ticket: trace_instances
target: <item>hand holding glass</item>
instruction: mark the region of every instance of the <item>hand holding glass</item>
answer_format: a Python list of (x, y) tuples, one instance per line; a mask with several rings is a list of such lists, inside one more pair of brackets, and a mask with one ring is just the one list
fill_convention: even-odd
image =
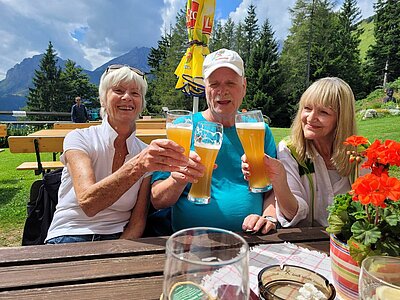
[(167, 112), (166, 125), (167, 138), (175, 142), (184, 148), (185, 150), (184, 154), (188, 157), (189, 156), (191, 140), (193, 126), (192, 123), (192, 114), (190, 111), (182, 110), (171, 110)]
[(223, 135), (223, 127), (221, 124), (204, 121), (199, 121), (196, 127), (194, 135), (194, 144), (196, 153), (200, 156), (201, 162), (205, 167), (204, 176), (199, 178), (197, 183), (193, 183), (188, 195), (188, 200), (193, 202), (196, 204), (207, 204), (210, 202), (212, 173), (217, 155), (222, 143)]
[(177, 232), (168, 239), (166, 245), (166, 261), (164, 271), (163, 294), (162, 299), (167, 300), (179, 299), (204, 300), (245, 300), (249, 298), (249, 273), (248, 269), (249, 259), (249, 247), (245, 240), (240, 236), (230, 231), (215, 228), (205, 227), (183, 229)]
[(272, 188), (269, 177), (266, 171), (263, 160), (264, 156), (265, 125), (262, 113), (260, 110), (237, 113), (235, 120), (235, 124), (237, 132), (247, 158), (250, 167), (249, 188), (253, 193), (266, 192)]

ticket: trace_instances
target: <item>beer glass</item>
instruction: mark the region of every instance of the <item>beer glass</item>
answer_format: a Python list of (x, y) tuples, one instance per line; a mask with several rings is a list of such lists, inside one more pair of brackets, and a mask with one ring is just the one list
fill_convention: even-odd
[(272, 187), (263, 162), (264, 156), (264, 147), (265, 125), (262, 112), (259, 110), (238, 113), (235, 118), (235, 124), (237, 132), (247, 158), (250, 167), (249, 188), (251, 192), (256, 193), (269, 191)]
[(192, 114), (190, 111), (182, 110), (171, 110), (167, 112), (166, 122), (166, 126), (167, 138), (175, 142), (184, 148), (185, 150), (184, 154), (188, 157), (189, 156), (191, 141), (192, 131), (193, 127), (192, 122)]
[(372, 299), (389, 300), (400, 299), (400, 257), (380, 256), (371, 256), (363, 259), (361, 266), (361, 271), (359, 279), (359, 299), (365, 300)]
[(201, 162), (205, 167), (205, 171), (204, 176), (199, 178), (197, 183), (193, 183), (188, 195), (188, 200), (193, 202), (196, 204), (207, 204), (210, 202), (211, 186), (212, 173), (217, 155), (222, 143), (223, 135), (223, 126), (218, 123), (214, 123), (206, 121), (199, 121), (196, 127), (194, 135), (194, 144), (196, 153), (200, 156)]
[(208, 227), (196, 227), (182, 230), (171, 235), (166, 244), (166, 260), (164, 270), (163, 293), (161, 299), (168, 300), (178, 299), (219, 300), (242, 300), (249, 299), (250, 288), (249, 287), (249, 247), (246, 241), (242, 237), (235, 233), (226, 230)]

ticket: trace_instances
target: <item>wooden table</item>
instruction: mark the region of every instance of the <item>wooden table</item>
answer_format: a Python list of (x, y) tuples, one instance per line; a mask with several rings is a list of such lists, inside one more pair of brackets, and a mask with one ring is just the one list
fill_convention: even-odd
[[(164, 128), (138, 128), (136, 131), (136, 136), (140, 139), (146, 143), (150, 143), (152, 140), (166, 138), (166, 129)], [(30, 134), (27, 136), (33, 137), (31, 136), (40, 137), (64, 137), (71, 131), (75, 129), (44, 129)]]
[[(50, 245), (0, 248), (0, 299), (99, 299), (159, 299), (162, 290), (163, 272), (165, 256), (165, 243), (168, 237), (159, 237), (157, 238), (144, 238), (130, 241), (122, 240), (56, 245)], [(242, 234), (251, 246), (261, 244), (291, 242), (310, 249), (329, 253), (329, 237), (323, 228), (292, 228), (278, 230), (278, 232), (264, 236)]]

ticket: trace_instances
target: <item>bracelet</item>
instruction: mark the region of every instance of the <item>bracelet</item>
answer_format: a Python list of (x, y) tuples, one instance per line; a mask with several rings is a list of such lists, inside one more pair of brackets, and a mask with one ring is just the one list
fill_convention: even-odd
[(276, 227), (278, 223), (278, 220), (274, 217), (270, 216), (266, 215), (268, 216), (263, 216), (263, 218), (264, 218), (275, 225)]

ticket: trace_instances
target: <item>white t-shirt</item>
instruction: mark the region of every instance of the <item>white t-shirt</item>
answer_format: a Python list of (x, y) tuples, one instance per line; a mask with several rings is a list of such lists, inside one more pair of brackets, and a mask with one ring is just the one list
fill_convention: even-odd
[[(290, 150), (286, 145), (286, 141), (281, 141), (278, 146), (278, 152), (277, 156), (284, 166), (287, 173), (287, 179), (289, 187), (298, 202), (298, 211), (294, 218), (290, 221), (286, 219), (279, 209), (279, 203), (277, 203), (277, 214), (278, 220), (284, 228), (293, 226), (302, 227), (312, 226), (311, 203), (311, 193), (309, 181), (305, 175), (300, 176), (297, 162), (293, 157)], [(327, 207), (333, 202), (333, 197), (338, 194), (347, 193), (351, 188), (349, 177), (342, 177), (337, 173), (330, 176), (323, 159), (318, 153), (313, 162), (314, 164), (315, 173), (312, 173), (314, 193), (314, 220), (322, 226), (329, 226), (327, 221), (328, 215)], [(335, 179), (331, 183), (331, 177)]]
[[(124, 227), (129, 221), (133, 207), (135, 206), (139, 189), (144, 177), (150, 175), (149, 173), (142, 177), (112, 205), (101, 211), (92, 217), (88, 217), (79, 206), (72, 183), (72, 179), (66, 166), (62, 173), (61, 183), (58, 194), (59, 201), (51, 224), (48, 233), (46, 240), (56, 237), (64, 235), (101, 234), (110, 234), (123, 232)], [(71, 149), (84, 151), (90, 157), (97, 182), (112, 174), (112, 164), (115, 151), (114, 146), (114, 141), (117, 136), (116, 132), (109, 124), (106, 117), (100, 125), (82, 129), (76, 129), (70, 132), (65, 138), (63, 146), (64, 153)], [(128, 154), (125, 161), (127, 161), (143, 150), (147, 145), (137, 138), (134, 132), (126, 141), (128, 150)], [(65, 165), (65, 159), (63, 154), (60, 158)]]

